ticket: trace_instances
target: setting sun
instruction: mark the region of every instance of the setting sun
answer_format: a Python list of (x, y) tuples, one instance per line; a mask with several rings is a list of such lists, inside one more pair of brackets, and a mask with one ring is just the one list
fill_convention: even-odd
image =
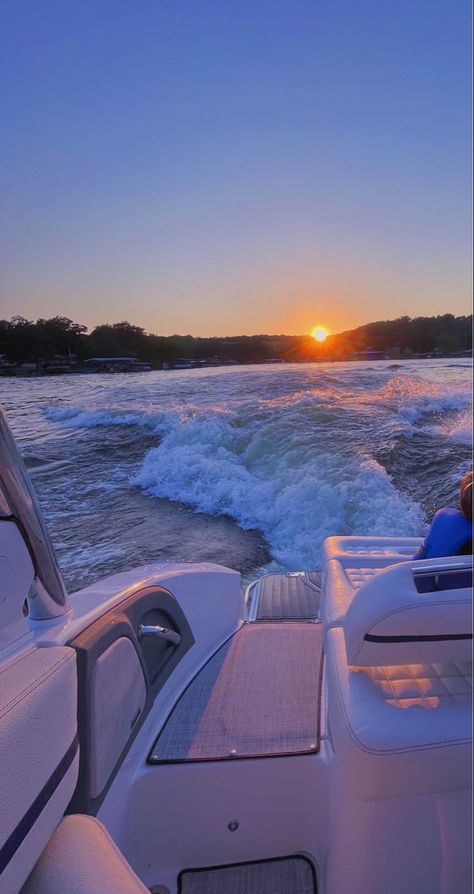
[(317, 326), (312, 330), (312, 336), (316, 341), (321, 342), (325, 341), (329, 333), (325, 327)]

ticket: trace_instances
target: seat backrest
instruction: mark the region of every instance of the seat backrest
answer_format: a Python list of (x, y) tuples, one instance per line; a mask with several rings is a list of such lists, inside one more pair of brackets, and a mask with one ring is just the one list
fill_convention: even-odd
[(358, 590), (343, 620), (344, 633), (348, 664), (355, 666), (399, 666), (431, 662), (470, 661), (472, 656), (472, 567), (469, 559), (428, 560), (394, 565), (380, 572)]
[(73, 649), (66, 647), (39, 647), (19, 648), (14, 656), (0, 661), (0, 887), (2, 894), (18, 894), (52, 833), (60, 821), (71, 798), (77, 781), (78, 765), (76, 656)]
[(61, 822), (53, 834), (23, 889), (22, 894), (109, 894), (149, 894), (148, 890), (135, 874), (101, 823), (95, 818), (85, 815), (68, 815)]

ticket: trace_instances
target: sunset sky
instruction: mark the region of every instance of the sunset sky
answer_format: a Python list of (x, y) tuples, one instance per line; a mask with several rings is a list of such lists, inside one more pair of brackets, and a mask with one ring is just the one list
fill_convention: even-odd
[(161, 334), (225, 335), (266, 332), (300, 334), (322, 325), (336, 332), (371, 320), (405, 315), (470, 312), (470, 3), (466, 0), (126, 0), (3, 0), (0, 13), (1, 139), (0, 317), (67, 315), (90, 326), (125, 319)]

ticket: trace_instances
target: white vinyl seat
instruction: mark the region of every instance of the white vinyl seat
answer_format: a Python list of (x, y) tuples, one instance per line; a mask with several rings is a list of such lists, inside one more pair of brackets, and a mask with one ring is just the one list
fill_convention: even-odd
[(471, 746), (471, 666), (469, 662), (434, 662), (396, 666), (355, 667), (348, 665), (343, 629), (335, 628), (328, 632), (327, 643), (328, 701), (330, 707), (331, 734), (346, 783), (354, 795), (362, 799), (380, 799), (467, 788), (470, 784)]
[(323, 550), (323, 586), (320, 607), (320, 618), (328, 628), (340, 626), (347, 611), (359, 588), (369, 581), (383, 568), (412, 559), (420, 543), (420, 538), (366, 537), (346, 537), (334, 536), (326, 539)]
[[(325, 564), (323, 576), (323, 584), (320, 603), (319, 614), (322, 621), (327, 629), (341, 625), (344, 617), (357, 591), (356, 581), (351, 581), (340, 561), (336, 559), (329, 559)], [(376, 569), (371, 569), (371, 574), (376, 573)]]
[(403, 560), (399, 558), (380, 556), (362, 560), (344, 560), (333, 558), (326, 561), (324, 573), (324, 583), (320, 605), (320, 617), (327, 629), (341, 626), (345, 616), (358, 590), (385, 568)]
[(82, 815), (69, 815), (62, 820), (52, 836), (22, 890), (22, 894), (149, 894), (148, 890), (133, 871), (101, 823), (93, 817)]
[(358, 561), (361, 565), (366, 561), (381, 559), (387, 559), (391, 563), (409, 560), (415, 553), (422, 541), (420, 537), (378, 537), (332, 536), (325, 539), (323, 550), (323, 558), (325, 562), (331, 559), (353, 559)]
[(71, 798), (77, 781), (79, 758), (76, 721), (77, 706), (76, 657), (74, 650), (66, 647), (27, 648), (13, 659), (0, 663), (0, 894), (17, 894), (64, 813)]
[[(428, 571), (437, 563), (449, 567), (466, 561), (468, 557), (447, 557), (442, 559), (412, 560), (420, 541), (416, 538), (354, 538), (330, 537), (325, 542), (323, 553), (323, 582), (320, 605), (320, 617), (327, 629), (340, 626), (344, 623), (345, 616), (359, 590), (380, 574), (383, 570), (396, 565), (412, 563), (420, 572), (424, 570)], [(378, 595), (380, 599), (384, 598), (383, 586), (379, 586)]]
[[(331, 729), (349, 785), (360, 798), (377, 798), (462, 788), (470, 785), (472, 612), (470, 589), (466, 586), (452, 587), (449, 571), (442, 583), (435, 574), (422, 575), (422, 586), (417, 571), (427, 565), (422, 562), (413, 570), (411, 562), (383, 569), (357, 591), (343, 619), (343, 626), (326, 630), (327, 665)], [(433, 577), (434, 590), (426, 592), (426, 577)]]
[(325, 628), (328, 729), (334, 755), (330, 799), (332, 833), (326, 868), (327, 889), (333, 894), (352, 894), (366, 890), (400, 894), (466, 894), (470, 891), (471, 765), (471, 652), (472, 644), (471, 593), (467, 586), (470, 571), (433, 573), (430, 564), (405, 562), (380, 570), (356, 590), (339, 626)]

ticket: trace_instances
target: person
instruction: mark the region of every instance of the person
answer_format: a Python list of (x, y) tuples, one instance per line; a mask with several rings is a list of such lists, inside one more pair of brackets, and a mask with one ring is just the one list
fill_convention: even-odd
[(413, 559), (424, 559), (472, 553), (472, 483), (473, 475), (472, 470), (464, 475), (460, 483), (460, 503), (459, 508), (445, 507), (437, 511), (434, 516), (428, 533)]

